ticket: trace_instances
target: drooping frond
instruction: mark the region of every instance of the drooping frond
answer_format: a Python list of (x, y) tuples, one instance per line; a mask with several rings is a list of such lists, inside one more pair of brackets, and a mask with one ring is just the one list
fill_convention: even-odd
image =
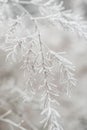
[[(58, 111), (59, 102), (58, 101), (58, 95), (59, 97), (61, 92), (60, 88), (63, 88), (63, 92), (67, 93), (68, 96), (69, 94), (69, 88), (76, 85), (76, 79), (74, 78), (74, 74), (75, 68), (71, 62), (70, 62), (60, 54), (52, 50), (43, 42), (40, 28), (39, 27), (40, 23), (44, 20), (57, 27), (60, 25), (64, 28), (63, 29), (68, 31), (75, 32), (81, 37), (87, 38), (87, 27), (86, 22), (83, 21), (80, 16), (76, 15), (75, 15), (70, 11), (66, 11), (64, 7), (63, 6), (63, 2), (59, 3), (61, 4), (56, 4), (54, 0), (48, 0), (47, 2), (43, 2), (42, 0), (35, 1), (35, 0), (28, 1), (20, 0), (14, 0), (10, 3), (14, 3), (23, 10), (23, 12), (22, 16), (18, 17), (15, 18), (17, 19), (8, 18), (6, 22), (6, 20), (3, 16), (3, 10), (2, 13), (0, 11), (0, 30), (2, 30), (2, 32), (0, 32), (0, 39), (1, 43), (0, 48), (1, 49), (6, 52), (6, 58), (7, 62), (8, 60), (13, 63), (20, 63), (20, 68), (23, 72), (25, 84), (25, 90), (27, 90), (23, 93), (22, 93), (25, 97), (25, 92), (29, 91), (34, 98), (34, 96), (39, 90), (40, 92), (40, 102), (41, 106), (40, 107), (42, 112), (41, 113), (42, 118), (41, 123), (50, 130), (61, 130), (63, 129), (60, 125), (59, 121), (60, 115)], [(22, 6), (25, 4), (32, 4), (37, 5), (40, 15), (35, 17)], [(34, 27), (33, 33), (31, 33), (31, 29), (26, 27), (24, 21), (25, 17), (33, 23), (33, 29)], [(2, 121), (10, 123), (15, 126), (17, 127), (19, 126), (17, 124), (13, 124), (14, 123), (9, 120), (4, 119), (6, 120), (1, 119)], [(9, 4), (8, 0), (6, 4)], [(19, 127), (20, 129), (24, 129), (21, 127)], [(0, 1), (2, 4), (3, 2), (4, 1)]]

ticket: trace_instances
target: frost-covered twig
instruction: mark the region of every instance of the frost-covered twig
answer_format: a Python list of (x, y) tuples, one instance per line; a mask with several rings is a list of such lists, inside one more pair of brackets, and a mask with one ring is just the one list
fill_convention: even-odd
[[(60, 116), (56, 108), (59, 104), (56, 100), (56, 97), (59, 96), (57, 88), (57, 85), (51, 82), (53, 81), (50, 80), (51, 76), (51, 67), (55, 67), (54, 66), (50, 66), (53, 64), (51, 63), (56, 63), (56, 61), (59, 66), (60, 72), (61, 70), (60, 76), (60, 78), (62, 74), (64, 76), (61, 79), (63, 83), (63, 79), (64, 81), (65, 79), (64, 75), (66, 74), (66, 80), (66, 84), (70, 83), (69, 84), (68, 88), (69, 87), (74, 84), (75, 80), (73, 77), (73, 75), (70, 71), (70, 68), (73, 72), (73, 68), (71, 63), (67, 60), (54, 52), (53, 52), (42, 42), (41, 37), (40, 30), (39, 32), (37, 21), (35, 21), (36, 26), (38, 34), (39, 44), (40, 44), (41, 60), (41, 66), (40, 71), (41, 69), (40, 73), (42, 73), (44, 77), (43, 82), (40, 86), (40, 87), (38, 88), (43, 90), (41, 101), (43, 105), (43, 110), (41, 114), (44, 118), (41, 122), (42, 123), (44, 123), (44, 127), (47, 127), (48, 125), (48, 129), (51, 130), (55, 129), (62, 130), (63, 128), (59, 125), (59, 121), (57, 120), (61, 117)], [(51, 64), (47, 63), (47, 59), (48, 61), (50, 60), (50, 62)], [(48, 59), (49, 56), (47, 55), (50, 55), (51, 58), (52, 59)], [(68, 94), (68, 90), (67, 88), (67, 92)], [(44, 51), (47, 50), (47, 52)], [(55, 90), (56, 87), (56, 92)]]
[(33, 19), (41, 20), (45, 20), (52, 21), (50, 22), (54, 24), (52, 25), (59, 26), (59, 24), (61, 24), (61, 28), (62, 26), (64, 30), (66, 30), (79, 34), (77, 35), (83, 38), (87, 39), (87, 23), (80, 15), (76, 14), (75, 14), (70, 10), (65, 10), (64, 5), (63, 7), (63, 2), (59, 2), (61, 3), (57, 5), (54, 1), (48, 0), (50, 1), (46, 4), (42, 4), (38, 5), (37, 3), (37, 5), (41, 14), (41, 16), (40, 17), (36, 17)]
[(20, 129), (21, 130), (28, 130), (26, 129), (19, 124), (17, 124), (9, 119), (6, 118), (6, 116), (8, 116), (12, 111), (11, 110), (7, 112), (0, 116), (0, 121), (7, 123), (11, 125)]
[[(48, 76), (48, 74), (45, 63), (45, 59), (43, 47), (44, 44), (42, 43), (40, 34), (37, 23), (36, 22), (36, 26), (37, 28), (39, 41), (41, 54), (42, 62), (42, 72), (44, 75), (44, 79), (43, 83), (44, 83), (42, 86), (42, 88), (46, 89), (43, 91), (45, 91), (44, 94), (44, 99), (42, 96), (41, 102), (43, 102), (43, 107), (44, 105), (42, 113), (40, 114), (46, 117), (40, 122), (43, 123), (44, 123), (44, 127), (46, 127), (48, 125), (48, 121), (50, 123), (48, 127), (49, 130), (58, 129), (60, 128), (58, 127), (60, 127), (58, 123), (58, 119), (56, 119), (60, 117), (58, 111), (53, 108), (52, 108), (51, 104), (52, 106), (52, 102), (50, 90), (51, 89), (49, 85)], [(55, 122), (53, 121), (55, 118)]]
[(3, 118), (4, 118), (13, 112), (10, 110), (8, 111), (2, 115), (1, 114), (0, 119)]
[[(43, 42), (42, 37), (39, 26), (40, 24), (43, 20), (50, 21), (51, 24), (58, 26), (59, 24), (60, 23), (64, 29), (65, 29), (77, 32), (80, 36), (87, 38), (87, 25), (81, 20), (79, 16), (73, 16), (73, 13), (69, 11), (65, 11), (62, 1), (59, 5), (55, 4), (54, 0), (47, 0), (49, 1), (43, 3), (41, 0), (36, 1), (34, 0), (28, 3), (24, 1), (13, 1), (15, 0), (11, 1), (11, 4), (15, 2), (18, 8), (23, 11), (23, 15), (19, 17), (16, 18), (16, 20), (11, 19), (7, 19), (7, 23), (5, 21), (6, 19), (1, 19), (1, 23), (4, 29), (4, 27), (5, 23), (6, 25), (5, 31), (0, 35), (1, 40), (4, 36), (4, 41), (0, 47), (1, 48), (7, 53), (7, 58), (14, 63), (13, 61), (21, 63), (20, 67), (23, 72), (24, 76), (25, 85), (25, 89), (30, 92), (31, 91), (33, 96), (34, 95), (40, 90), (40, 100), (42, 112), (41, 113), (42, 119), (41, 123), (50, 130), (61, 130), (63, 129), (60, 125), (59, 121), (60, 115), (58, 111), (59, 102), (58, 101), (58, 96), (60, 96), (60, 94), (59, 85), (61, 86), (60, 87), (64, 87), (64, 89), (69, 96), (69, 91), (68, 93), (69, 88), (76, 85), (76, 81), (73, 73), (75, 69), (71, 62), (61, 56), (60, 54), (53, 51), (49, 49), (49, 47)], [(40, 16), (35, 17), (26, 10), (22, 5), (27, 3), (28, 4), (30, 3), (35, 4), (39, 8)], [(27, 29), (24, 22), (23, 21), (26, 16), (28, 16), (29, 20), (34, 23), (35, 30), (33, 34)], [(1, 121), (8, 123), (22, 130), (26, 130), (23, 128), (17, 124), (8, 119), (0, 118)], [(19, 92), (20, 95), (25, 96), (25, 92), (23, 92), (19, 89), (13, 89), (18, 92)], [(55, 79), (57, 73), (59, 76), (56, 80), (60, 82), (58, 83), (60, 84), (55, 83)], [(6, 3), (10, 5), (10, 2)], [(78, 22), (78, 17), (79, 19), (80, 22)], [(28, 96), (27, 93), (26, 96)]]
[(0, 118), (0, 121), (7, 123), (15, 127), (20, 129), (21, 130), (28, 130), (26, 129), (18, 124), (17, 124), (9, 119), (6, 119)]

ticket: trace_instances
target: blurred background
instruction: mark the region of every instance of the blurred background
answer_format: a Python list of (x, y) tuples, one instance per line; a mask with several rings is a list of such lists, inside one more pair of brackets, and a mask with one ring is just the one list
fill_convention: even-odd
[[(61, 125), (63, 126), (64, 130), (87, 130), (87, 41), (83, 39), (77, 37), (67, 32), (67, 33), (62, 30), (57, 30), (57, 29), (53, 27), (49, 27), (42, 25), (42, 30), (43, 38), (46, 44), (53, 50), (57, 52), (66, 52), (66, 56), (76, 67), (76, 69), (75, 76), (78, 81), (76, 87), (72, 88), (71, 92), (71, 96), (70, 98), (64, 95), (61, 96), (59, 100), (61, 105), (59, 109), (59, 111), (61, 115)], [(12, 65), (8, 63), (5, 62), (5, 58), (6, 54), (1, 50), (0, 51), (0, 101), (0, 115), (1, 115), (8, 110), (10, 109), (14, 112), (8, 117), (12, 120), (17, 122), (21, 121), (22, 125), (29, 130), (33, 129), (38, 130), (35, 128), (42, 130), (41, 126), (39, 126), (39, 112), (37, 106), (35, 106), (36, 104), (31, 105), (26, 102), (22, 104), (22, 100), (19, 96), (17, 91), (15, 89), (15, 93), (10, 95), (9, 93), (9, 89), (11, 88), (13, 89), (24, 85), (23, 82), (23, 78), (21, 75), (21, 71), (20, 74), (18, 70), (20, 65), (16, 64)], [(74, 13), (80, 13), (86, 21), (87, 19), (87, 0), (62, 0), (64, 1), (64, 5), (66, 9), (72, 9)], [(31, 5), (23, 5), (25, 9), (31, 13), (32, 15), (37, 16), (39, 15), (38, 9), (39, 8), (35, 5), (29, 4)], [(0, 123), (0, 130), (19, 130), (19, 128), (12, 128), (9, 124), (5, 124), (1, 122)], [(18, 13), (20, 14), (19, 10), (15, 7), (13, 8), (12, 6), (11, 11), (12, 9), (15, 15)], [(12, 16), (11, 12), (8, 11), (8, 15)], [(4, 90), (3, 88), (8, 88), (8, 92), (6, 89)], [(34, 107), (34, 105), (37, 109), (36, 111)], [(60, 0), (55, 1), (60, 2)], [(22, 119), (24, 120), (22, 123)], [(18, 98), (19, 100), (16, 99)], [(34, 121), (34, 126), (33, 124)]]

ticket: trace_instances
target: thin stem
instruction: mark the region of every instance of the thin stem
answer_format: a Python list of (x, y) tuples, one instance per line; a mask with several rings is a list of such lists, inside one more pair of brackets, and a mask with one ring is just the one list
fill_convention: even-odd
[(45, 65), (45, 58), (43, 48), (43, 44), (41, 40), (41, 36), (39, 30), (37, 23), (37, 21), (35, 21), (36, 29), (38, 33), (39, 42), (40, 46), (40, 50), (42, 59), (42, 64), (44, 75), (45, 80), (45, 84), (47, 96), (45, 97), (47, 97), (44, 105), (46, 108), (46, 103), (47, 101), (49, 106), (50, 103), (50, 99), (49, 101), (50, 97), (50, 96), (48, 84), (48, 76), (47, 71)]
[(20, 129), (21, 130), (28, 130), (26, 129), (18, 124), (17, 124), (12, 121), (8, 119), (6, 119), (0, 118), (0, 121), (5, 122), (12, 125), (13, 126)]
[(10, 114), (11, 114), (12, 111), (10, 110), (8, 111), (2, 115), (1, 114), (0, 119), (3, 118), (4, 118)]

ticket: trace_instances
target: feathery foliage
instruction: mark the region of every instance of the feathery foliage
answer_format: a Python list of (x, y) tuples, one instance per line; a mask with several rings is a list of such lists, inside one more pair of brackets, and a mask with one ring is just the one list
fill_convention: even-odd
[[(6, 53), (6, 62), (9, 62), (14, 65), (15, 64), (20, 64), (20, 70), (22, 70), (24, 76), (24, 80), (25, 84), (24, 90), (16, 88), (15, 86), (14, 91), (20, 93), (18, 94), (26, 100), (32, 101), (31, 100), (31, 96), (33, 99), (38, 92), (39, 94), (39, 100), (40, 104), (41, 116), (42, 120), (40, 121), (43, 126), (49, 130), (61, 130), (63, 129), (60, 124), (59, 121), (60, 115), (58, 111), (59, 104), (58, 100), (58, 96), (59, 98), (61, 92), (59, 86), (63, 89), (66, 94), (69, 95), (69, 90), (71, 87), (76, 85), (76, 79), (74, 78), (74, 74), (75, 68), (72, 63), (62, 56), (62, 53), (56, 52), (52, 50), (44, 43), (41, 32), (41, 23), (44, 21), (56, 27), (61, 26), (64, 30), (69, 31), (72, 33), (76, 33), (79, 36), (86, 39), (87, 37), (87, 26), (85, 21), (79, 15), (73, 14), (73, 12), (69, 10), (65, 10), (64, 6), (63, 5), (63, 1), (58, 4), (53, 0), (48, 0), (47, 2), (40, 0), (30, 0), (32, 1), (24, 0), (0, 0), (0, 39), (1, 43), (0, 48), (1, 49)], [(11, 119), (5, 119), (5, 118), (9, 113), (8, 111), (5, 116), (3, 114), (0, 118), (0, 121), (13, 125), (12, 130), (15, 126), (16, 127), (22, 130), (26, 129), (20, 125), (18, 125), (10, 120)], [(28, 11), (26, 9), (24, 5), (29, 5), (31, 4), (37, 6), (37, 7), (39, 11), (39, 16), (34, 16)], [(15, 6), (20, 9), (22, 13), (19, 17), (18, 14), (15, 18), (12, 11), (11, 13), (11, 6)], [(27, 27), (29, 24), (26, 26), (26, 22), (32, 23), (32, 27)], [(9, 16), (9, 11), (10, 13), (11, 16)], [(58, 81), (58, 84), (55, 82)], [(12, 88), (11, 91), (12, 93)], [(34, 129), (36, 128), (31, 128)]]

